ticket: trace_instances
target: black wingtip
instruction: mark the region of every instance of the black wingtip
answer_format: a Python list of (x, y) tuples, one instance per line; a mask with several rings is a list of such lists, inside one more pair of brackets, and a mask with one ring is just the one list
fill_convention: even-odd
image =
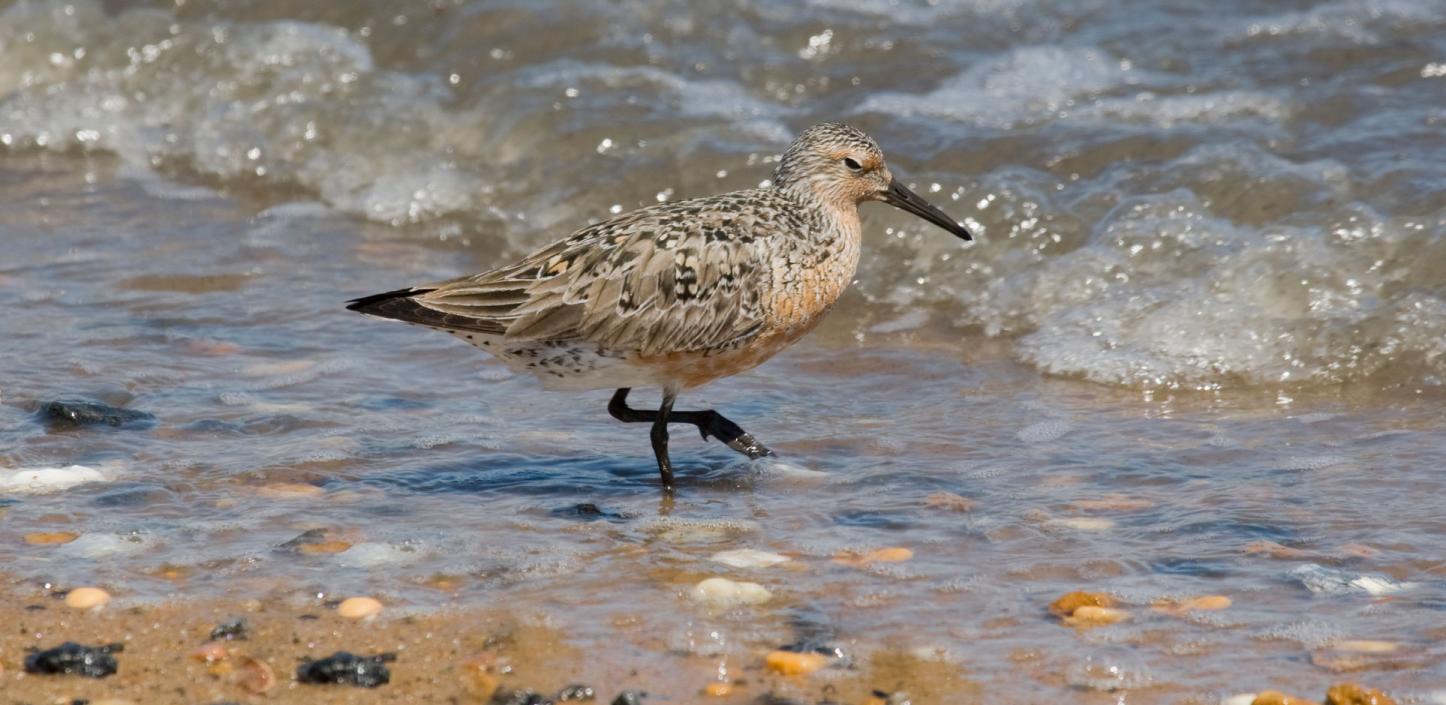
[(406, 298), (431, 292), (435, 289), (420, 289), (408, 287), (406, 288), (362, 297), (348, 301), (346, 309), (362, 313), (374, 313), (374, 309), (380, 304), (397, 299)]

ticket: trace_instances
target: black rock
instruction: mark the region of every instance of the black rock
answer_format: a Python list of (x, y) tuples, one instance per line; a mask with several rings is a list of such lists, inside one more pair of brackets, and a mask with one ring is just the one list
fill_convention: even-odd
[(500, 690), (495, 693), (490, 701), (490, 705), (553, 705), (553, 701), (530, 689), (522, 690)]
[(646, 693), (642, 691), (630, 690), (621, 692), (612, 702), (611, 705), (641, 705), (644, 697), (646, 697)]
[(580, 503), (575, 505), (555, 509), (550, 512), (555, 517), (588, 522), (600, 519), (615, 523), (625, 522), (633, 518), (632, 514), (621, 513), (604, 510), (594, 503)]
[(876, 689), (872, 691), (872, 695), (877, 698), (884, 701), (888, 705), (912, 705), (912, 701), (906, 692), (902, 691), (896, 691), (892, 693)]
[(244, 618), (236, 618), (219, 624), (210, 632), (209, 639), (213, 641), (222, 640), (239, 640), (246, 639), (248, 627)]
[(320, 543), (326, 540), (327, 536), (327, 529), (316, 528), (305, 531), (294, 538), (277, 546), (278, 549), (290, 551), (300, 551), (302, 546)]
[(147, 412), (111, 406), (100, 402), (85, 400), (56, 400), (41, 404), (36, 415), (41, 422), (52, 428), (75, 428), (84, 426), (105, 425), (116, 427), (128, 425), (148, 425), (154, 422), (155, 417)]
[(574, 684), (561, 689), (556, 696), (557, 702), (584, 701), (591, 701), (595, 699), (595, 689), (589, 686), (578, 684)]
[(390, 678), (389, 670), (384, 664), (395, 660), (395, 654), (385, 653), (374, 656), (357, 656), (347, 652), (338, 652), (323, 659), (303, 662), (298, 668), (297, 679), (301, 683), (324, 684), (340, 684), (371, 688), (386, 684)]
[(27, 673), (40, 674), (57, 674), (76, 675), (93, 678), (102, 678), (116, 673), (118, 668), (117, 660), (111, 655), (123, 650), (123, 644), (113, 644), (97, 647), (89, 647), (73, 642), (65, 642), (61, 646), (27, 655), (24, 664), (24, 669)]

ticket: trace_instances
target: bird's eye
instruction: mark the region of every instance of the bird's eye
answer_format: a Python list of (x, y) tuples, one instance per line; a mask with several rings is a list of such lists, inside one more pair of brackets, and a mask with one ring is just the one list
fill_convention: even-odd
[(862, 165), (854, 159), (850, 157), (845, 157), (842, 161), (845, 166), (852, 171), (857, 172), (862, 170)]

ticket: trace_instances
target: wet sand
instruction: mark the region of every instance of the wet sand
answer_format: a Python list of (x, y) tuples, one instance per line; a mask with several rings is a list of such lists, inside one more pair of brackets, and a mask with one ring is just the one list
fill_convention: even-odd
[[(517, 613), (499, 605), (492, 608), (444, 609), (406, 615), (387, 614), (363, 621), (338, 617), (334, 603), (319, 602), (311, 607), (288, 607), (266, 598), (239, 601), (189, 600), (78, 611), (65, 607), (59, 598), (43, 591), (8, 595), (0, 616), (11, 627), (0, 639), (0, 679), (7, 700), (16, 702), (169, 703), (266, 702), (271, 703), (484, 702), (512, 691), (533, 690), (550, 697), (568, 685), (592, 686), (599, 702), (611, 702), (625, 690), (646, 691), (644, 702), (840, 702), (861, 703), (905, 689), (915, 703), (978, 703), (981, 690), (961, 668), (905, 653), (884, 651), (845, 668), (841, 661), (822, 673), (783, 676), (764, 668), (765, 652), (721, 674), (715, 661), (659, 652), (648, 663), (630, 659), (625, 654), (659, 649), (654, 637), (634, 623), (609, 625), (617, 640), (606, 650), (581, 648), (546, 613)], [(92, 646), (122, 642), (117, 674), (102, 679), (22, 673), (22, 664), (28, 648), (51, 648), (69, 640)], [(301, 660), (325, 658), (338, 650), (363, 656), (391, 652), (390, 683), (369, 689), (348, 685), (301, 684), (293, 678)], [(258, 692), (257, 680), (234, 665), (207, 663), (194, 653), (207, 642), (224, 644), (234, 664), (238, 653), (266, 663), (275, 676), (275, 684)], [(247, 638), (212, 642), (208, 634), (219, 624), (239, 617), (247, 623)], [(728, 693), (704, 693), (709, 684), (728, 684)]]

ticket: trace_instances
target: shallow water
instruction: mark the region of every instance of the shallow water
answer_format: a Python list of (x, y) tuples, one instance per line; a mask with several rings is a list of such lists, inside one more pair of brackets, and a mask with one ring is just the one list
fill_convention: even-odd
[[(1443, 667), (1442, 383), (1446, 357), (1446, 10), (1434, 2), (1211, 4), (978, 2), (747, 4), (738, 12), (637, 4), (377, 3), (297, 9), (285, 2), (192, 3), (0, 2), (0, 301), (4, 306), (0, 468), (88, 465), (107, 479), (48, 494), (9, 493), (0, 498), (0, 556), (9, 577), (28, 583), (103, 583), (131, 602), (188, 594), (271, 595), (297, 604), (364, 591), (406, 608), (500, 604), (545, 614), (605, 660), (659, 674), (658, 692), (688, 693), (699, 685), (667, 683), (670, 662), (714, 663), (736, 675), (781, 643), (829, 643), (859, 657), (882, 650), (915, 651), (990, 689), (998, 701), (1201, 702), (1272, 686), (1317, 695), (1351, 657), (1361, 680), (1419, 698), (1446, 685)], [(677, 429), (678, 501), (660, 501), (645, 432), (608, 419), (605, 394), (549, 394), (447, 336), (361, 318), (339, 308), (344, 298), (484, 269), (617, 208), (758, 184), (793, 131), (839, 115), (871, 131), (910, 182), (982, 233), (971, 248), (883, 207), (865, 209), (867, 250), (858, 285), (813, 337), (759, 370), (683, 398), (683, 407), (717, 406), (781, 453), (779, 461), (748, 464)], [(36, 402), (78, 395), (152, 412), (153, 426), (49, 431), (31, 415)], [(1043, 612), (1058, 594), (1083, 587), (1117, 593), (1135, 616), (1124, 624), (1076, 633)], [(712, 574), (757, 581), (776, 593), (769, 605), (717, 614), (689, 603), (687, 588)], [(1312, 592), (1332, 584), (1290, 572), (1307, 565), (1403, 582), (1393, 594)], [(1157, 598), (1228, 594), (1232, 608), (1182, 619), (1150, 610)], [(708, 557), (742, 546), (782, 552), (795, 560), (767, 569), (729, 569)], [(858, 568), (833, 561), (838, 552), (910, 547), (912, 560)], [(303, 556), (277, 546), (318, 527), (349, 549)], [(1390, 656), (1353, 657), (1331, 645), (1365, 638), (1399, 643)], [(64, 546), (27, 546), (24, 534), (66, 530), (82, 535)], [(965, 513), (927, 505), (933, 492), (954, 492), (978, 503)]]

